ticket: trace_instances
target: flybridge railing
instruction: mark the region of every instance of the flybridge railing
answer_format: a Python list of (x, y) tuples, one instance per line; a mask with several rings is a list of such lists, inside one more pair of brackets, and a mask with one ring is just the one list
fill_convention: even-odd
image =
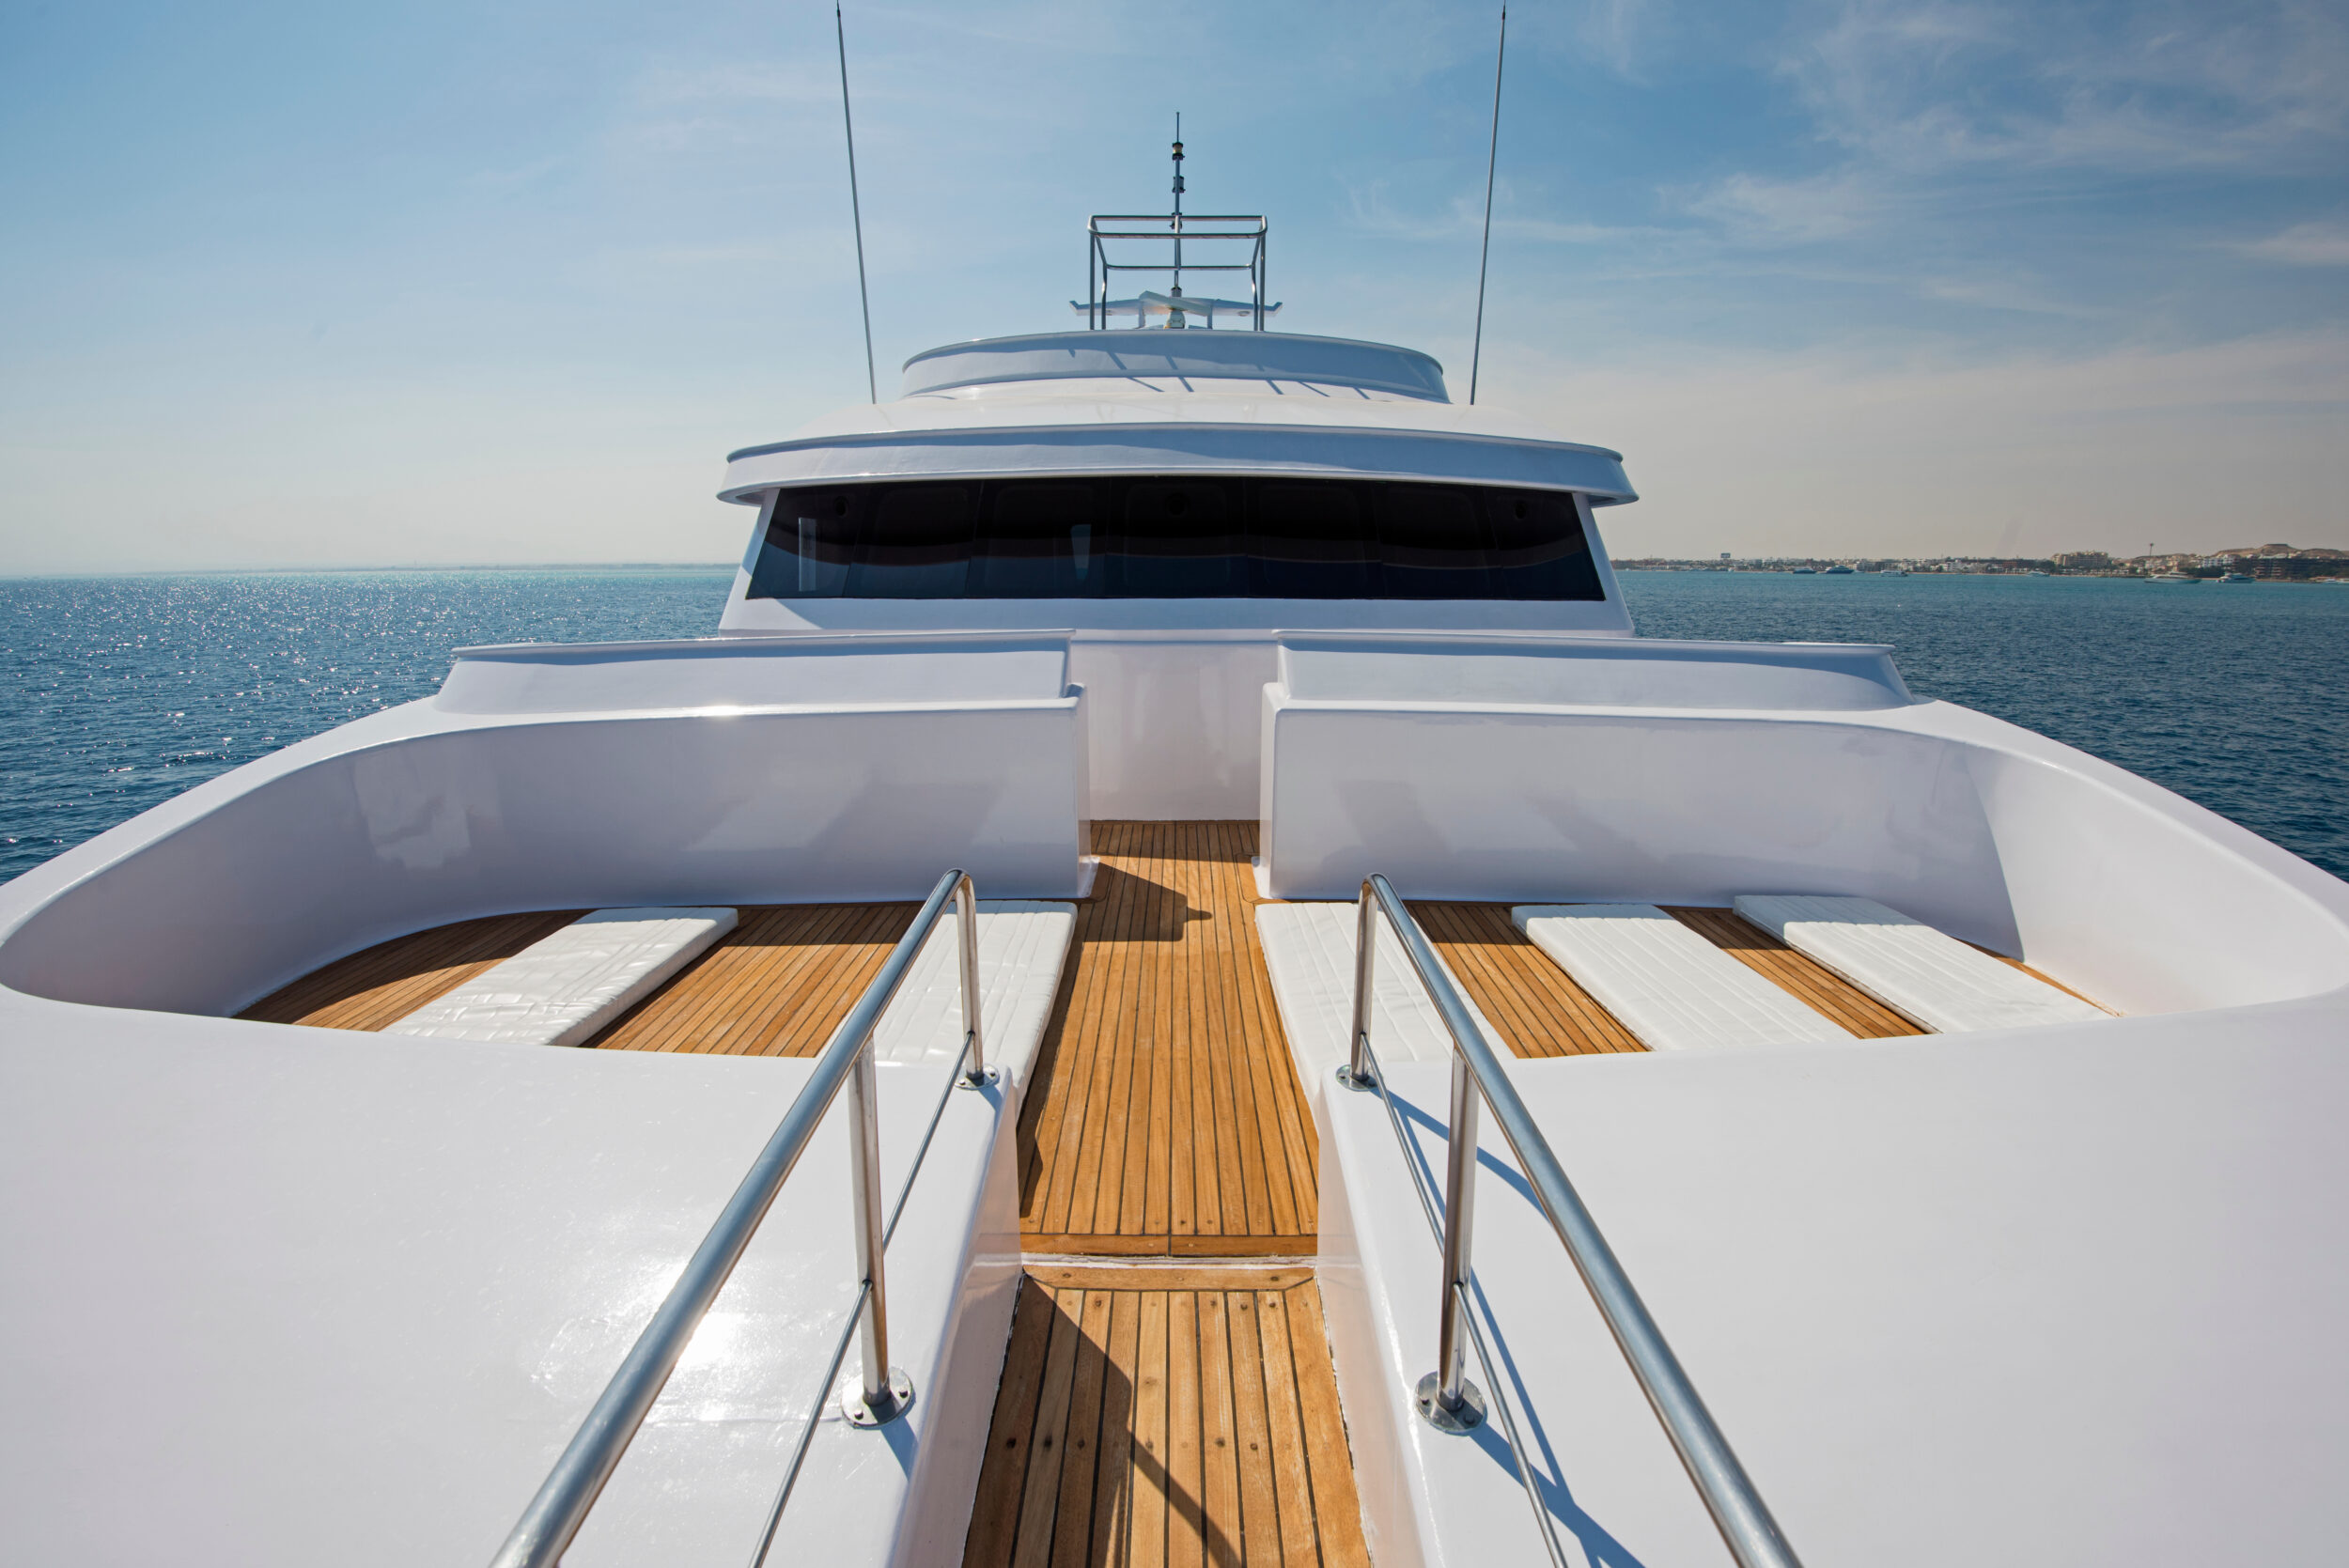
[[(1267, 317), (1281, 308), (1266, 296), (1268, 221), (1261, 215), (1197, 215), (1177, 212), (1163, 214), (1096, 214), (1088, 222), (1087, 301), (1073, 307), (1086, 316), (1089, 329), (1107, 330), (1112, 313), (1133, 311), (1138, 324), (1161, 317), (1169, 327), (1186, 327), (1194, 315), (1212, 329), (1216, 314), (1245, 317), (1254, 330), (1264, 330)], [(1183, 293), (1182, 282), (1186, 273), (1246, 274), (1249, 293), (1245, 300)], [(1127, 299), (1112, 299), (1115, 273), (1156, 273), (1169, 276), (1169, 291), (1143, 290)], [(1165, 249), (1166, 260), (1136, 261), (1112, 258), (1135, 254), (1139, 241)], [(1186, 259), (1186, 243), (1203, 259)]]
[[(844, 1416), (859, 1428), (887, 1425), (911, 1406), (915, 1391), (905, 1373), (889, 1365), (884, 1253), (954, 1089), (982, 1087), (996, 1077), (985, 1064), (981, 1032), (975, 888), (970, 876), (957, 868), (941, 877), (873, 982), (827, 1045), (802, 1089), (495, 1558), (490, 1568), (552, 1568), (574, 1538), (722, 1288), (844, 1085), (849, 1092), (852, 1201), (856, 1211), (856, 1262), (861, 1286), (772, 1506), (754, 1560), (764, 1562), (850, 1338), (862, 1330), (862, 1384), (842, 1398)], [(874, 1032), (951, 898), (957, 912), (963, 1045), (887, 1222), (881, 1210)]]
[[(1437, 1369), (1420, 1381), (1416, 1392), (1421, 1414), (1439, 1431), (1466, 1432), (1485, 1420), (1486, 1397), (1466, 1376), (1466, 1341), (1472, 1338), (1550, 1556), (1562, 1567), (1567, 1561), (1469, 1299), (1480, 1103), (1489, 1106), (1544, 1213), (1579, 1271), (1736, 1562), (1743, 1568), (1799, 1568), (1799, 1561), (1588, 1212), (1423, 934), (1383, 875), (1364, 878), (1358, 906), (1357, 956), (1350, 1061), (1337, 1070), (1342, 1084), (1380, 1093), (1430, 1226), (1442, 1249), (1442, 1297)], [(1381, 913), (1399, 938), (1404, 953), (1441, 1017), (1453, 1044), (1444, 1205), (1439, 1218), (1371, 1045), (1377, 928)]]

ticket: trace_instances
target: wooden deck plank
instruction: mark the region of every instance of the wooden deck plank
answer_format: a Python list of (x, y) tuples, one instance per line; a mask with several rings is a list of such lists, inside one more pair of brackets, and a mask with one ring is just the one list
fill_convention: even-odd
[(1169, 1219), (1170, 1233), (1187, 1236), (1221, 1234), (1220, 1182), (1215, 1151), (1215, 1126), (1209, 1069), (1212, 1043), (1220, 1026), (1216, 1015), (1221, 989), (1214, 984), (1222, 935), (1219, 909), (1210, 901), (1202, 948), (1188, 939), (1182, 945), (1182, 1001), (1177, 1050), (1169, 1079), (1174, 1114), (1169, 1132), (1173, 1197)]
[(1223, 869), (1233, 890), (1232, 907), (1238, 917), (1225, 931), (1244, 980), (1235, 996), (1242, 1017), (1259, 1036), (1283, 1048), (1268, 1052), (1278, 1094), (1278, 1121), (1295, 1208), (1297, 1234), (1313, 1235), (1317, 1230), (1318, 1135), (1305, 1093), (1285, 1047), (1267, 962), (1256, 929), (1254, 910), (1265, 900), (1258, 894), (1252, 862), (1259, 838), (1253, 823), (1224, 824), (1228, 848)]
[(1257, 1325), (1261, 1338), (1268, 1455), (1273, 1495), (1278, 1499), (1282, 1561), (1290, 1564), (1317, 1564), (1319, 1545), (1291, 1333), (1288, 1295), (1280, 1285), (1260, 1286), (1255, 1295)]
[[(1065, 1230), (1092, 1071), (1099, 1053), (1096, 1047), (1111, 985), (1107, 962), (1083, 963), (1081, 955), (1108, 955), (1107, 932), (1118, 910), (1114, 889), (1125, 874), (1104, 858), (1097, 865), (1092, 897), (1079, 906), (1065, 985), (1069, 987), (1069, 1005), (1056, 1010), (1036, 1060), (1023, 1107), (1021, 1162), (1028, 1189), (1023, 1195), (1022, 1227)], [(1101, 850), (1101, 834), (1097, 828), (1095, 848)]]
[(1283, 1289), (1313, 1279), (1313, 1266), (1309, 1260), (1292, 1259), (1259, 1263), (1226, 1259), (1196, 1264), (1116, 1263), (1105, 1259), (1058, 1262), (1031, 1256), (1024, 1265), (1025, 1275), (1056, 1288), (1114, 1289), (1135, 1291), (1162, 1291), (1181, 1289), (1252, 1290)]
[(1242, 1290), (1222, 1293), (1228, 1332), (1233, 1416), (1233, 1448), (1237, 1469), (1241, 1542), (1244, 1560), (1261, 1563), (1281, 1563), (1283, 1546), (1268, 1408), (1266, 1355), (1259, 1322), (1259, 1296), (1257, 1292)]
[(1189, 1291), (1169, 1292), (1168, 1409), (1169, 1478), (1166, 1560), (1171, 1568), (1200, 1568), (1205, 1560), (1202, 1506), (1201, 1406), (1197, 1295)]
[(1513, 925), (1507, 905), (1439, 901), (1410, 906), (1448, 967), (1520, 1057), (1562, 1056), (1641, 1050), (1639, 1041)]
[(1107, 1292), (1112, 1307), (1100, 1418), (1091, 1548), (1084, 1560), (1087, 1568), (1111, 1568), (1129, 1561), (1133, 1496), (1132, 1448), (1137, 1425), (1135, 1406), (1142, 1293), (1133, 1289)]
[[(1254, 1233), (1295, 1234), (1300, 1230), (1300, 1206), (1291, 1180), (1292, 1170), (1284, 1152), (1288, 1132), (1280, 1114), (1283, 1085), (1294, 1081), (1294, 1071), (1264, 1051), (1248, 1051), (1245, 1080), (1251, 1103), (1242, 1137), (1252, 1136), (1262, 1169), (1261, 1179), (1268, 1201), (1265, 1223)], [(1215, 867), (1221, 896), (1230, 908), (1241, 914), (1250, 932), (1253, 931), (1252, 912), (1239, 883), (1243, 876), (1253, 878), (1244, 858), (1232, 850), (1228, 848)], [(1249, 1006), (1253, 976), (1249, 976), (1238, 989), (1240, 1011), (1263, 1033), (1264, 1021)]]
[(1009, 1563), (1019, 1523), (1048, 1347), (1057, 1311), (1050, 1288), (1032, 1280), (1022, 1280), (997, 1392), (985, 1458), (967, 1534), (965, 1562), (971, 1568), (1000, 1568)]
[(1109, 1329), (1115, 1292), (1086, 1291), (1083, 1298), (1068, 1415), (1062, 1444), (1062, 1468), (1050, 1560), (1054, 1568), (1082, 1568), (1090, 1553), (1108, 1355)]
[(1135, 1369), (1134, 1425), (1130, 1452), (1130, 1522), (1127, 1539), (1128, 1568), (1163, 1568), (1166, 1559), (1170, 1486), (1168, 1427), (1170, 1361), (1168, 1357), (1169, 1291), (1137, 1285), (1139, 1329)]
[(1049, 1568), (1063, 1475), (1062, 1450), (1066, 1432), (1079, 1349), (1083, 1336), (1081, 1322), (1085, 1292), (1075, 1290), (1050, 1293), (1056, 1309), (1033, 1434), (1015, 1544), (1009, 1560), (1017, 1568)]
[[(1118, 1047), (1130, 1000), (1130, 968), (1142, 921), (1144, 879), (1128, 852), (1134, 836), (1120, 823), (1110, 828), (1113, 851), (1103, 850), (1101, 876), (1111, 879), (1097, 908), (1087, 908), (1101, 929), (1100, 941), (1084, 940), (1074, 959), (1081, 963), (1097, 954), (1102, 964), (1098, 1005), (1087, 1021), (1090, 1028), (1073, 1043), (1081, 1070), (1072, 1088), (1081, 1091), (1071, 1107), (1077, 1126), (1064, 1129), (1054, 1194), (1048, 1202), (1041, 1229), (1071, 1233), (1115, 1232), (1094, 1221), (1106, 1146), (1112, 1134), (1108, 1107), (1121, 1052)], [(1057, 1042), (1048, 1036), (1044, 1048), (1049, 1052)]]
[(1244, 1535), (1234, 1402), (1232, 1358), (1226, 1295), (1221, 1291), (1196, 1292), (1201, 1444), (1201, 1514), (1207, 1562), (1215, 1568), (1227, 1568), (1240, 1561)]
[[(1174, 846), (1173, 824), (1153, 824), (1150, 834), (1154, 888), (1146, 942), (1139, 955), (1138, 986), (1134, 1001), (1136, 1027), (1134, 1048), (1128, 1053), (1130, 1082), (1117, 1198), (1117, 1232), (1122, 1234), (1169, 1234), (1162, 1220), (1155, 1232), (1147, 1222), (1147, 1193), (1151, 1176), (1153, 1110), (1159, 1072), (1170, 1048), (1171, 1011), (1167, 998), (1168, 953), (1178, 939), (1188, 904), (1171, 883), (1169, 858)], [(1155, 1147), (1162, 1153), (1165, 1146), (1161, 1140)]]
[(1310, 1281), (1287, 1289), (1293, 1361), (1313, 1489), (1314, 1514), (1324, 1568), (1370, 1568), (1370, 1557), (1361, 1525), (1359, 1494), (1327, 1339), (1326, 1323), (1317, 1286)]
[[(1572, 993), (1561, 987), (1531, 987), (1516, 947), (1502, 935), (1491, 910), (1451, 904), (1424, 904), (1414, 908), (1448, 965), (1519, 1057), (1548, 1058), (1578, 1053), (1570, 1030), (1580, 1015), (1571, 1005)], [(1506, 936), (1519, 936), (1511, 924)]]

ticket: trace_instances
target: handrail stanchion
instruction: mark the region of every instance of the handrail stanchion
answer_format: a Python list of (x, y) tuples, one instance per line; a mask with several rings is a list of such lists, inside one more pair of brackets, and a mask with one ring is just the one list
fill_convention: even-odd
[(1342, 1076), (1351, 1088), (1368, 1088), (1372, 1082), (1368, 1050), (1374, 996), (1377, 913), (1367, 880), (1359, 905), (1358, 917), (1355, 989), (1349, 1062)]
[(1463, 1432), (1483, 1419), (1481, 1396), (1464, 1375), (1465, 1318), (1480, 1099), (1489, 1107), (1542, 1211), (1565, 1249), (1739, 1568), (1799, 1568), (1798, 1560), (1599, 1230), (1421, 929), (1383, 875), (1373, 874), (1362, 881), (1359, 934), (1352, 1076), (1365, 1071), (1368, 1046), (1373, 903), (1390, 924), (1451, 1036), (1453, 1074), (1442, 1242), (1444, 1288), (1438, 1370), (1418, 1384), (1420, 1410), (1439, 1429)]
[(885, 1241), (879, 1148), (877, 1072), (868, 1031), (848, 1082), (851, 1152), (852, 1200), (857, 1211), (855, 1234), (857, 1265), (867, 1294), (861, 1322), (861, 1389), (843, 1397), (843, 1413), (857, 1426), (880, 1426), (897, 1418), (911, 1402), (914, 1393), (909, 1376), (889, 1363), (884, 1258)]
[(1462, 1317), (1470, 1277), (1480, 1107), (1476, 1086), (1465, 1058), (1453, 1052), (1442, 1243), (1443, 1280), (1437, 1371), (1423, 1379), (1417, 1391), (1422, 1412), (1432, 1423), (1444, 1430), (1464, 1431), (1480, 1423), (1484, 1415), (1481, 1392), (1466, 1379), (1466, 1347)]
[(877, 975), (816, 1061), (810, 1077), (492, 1560), (492, 1568), (552, 1568), (569, 1545), (841, 1089), (848, 1090), (857, 1266), (861, 1272), (863, 1365), (860, 1388), (842, 1401), (846, 1417), (860, 1427), (887, 1424), (911, 1405), (914, 1391), (905, 1373), (888, 1365), (883, 1258), (888, 1231), (881, 1213), (874, 1032), (951, 897), (956, 900), (961, 926), (965, 1040), (974, 1058), (979, 1045), (975, 891), (967, 873), (957, 868), (942, 876)]
[(957, 908), (960, 953), (961, 1012), (969, 1064), (961, 1081), (966, 1088), (979, 1088), (993, 1080), (994, 1073), (985, 1064), (980, 1009), (979, 941), (975, 893), (972, 880), (966, 874), (957, 886)]

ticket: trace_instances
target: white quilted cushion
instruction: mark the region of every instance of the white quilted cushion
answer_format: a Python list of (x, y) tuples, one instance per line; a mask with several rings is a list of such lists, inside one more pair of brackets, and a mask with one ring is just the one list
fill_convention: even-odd
[(1656, 906), (1594, 905), (1517, 906), (1511, 914), (1520, 929), (1651, 1050), (1669, 1050), (1850, 1039), (1849, 1032), (1728, 955)]
[(609, 908), (589, 913), (388, 1027), (385, 1032), (502, 1043), (577, 1046), (591, 1038), (735, 927), (738, 914), (731, 908)]
[(2102, 1010), (1886, 906), (1862, 898), (1812, 895), (1746, 895), (1734, 900), (1739, 914), (1927, 1030), (1947, 1032), (2093, 1020), (2108, 1017)]

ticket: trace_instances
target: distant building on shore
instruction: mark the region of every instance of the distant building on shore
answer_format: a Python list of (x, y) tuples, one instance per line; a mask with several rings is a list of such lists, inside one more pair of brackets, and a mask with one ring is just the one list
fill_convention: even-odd
[(2331, 577), (2349, 572), (2349, 551), (2318, 547), (2302, 548), (2279, 543), (2217, 551), (2216, 564), (2228, 570), (2245, 572), (2257, 579), (2295, 581)]

